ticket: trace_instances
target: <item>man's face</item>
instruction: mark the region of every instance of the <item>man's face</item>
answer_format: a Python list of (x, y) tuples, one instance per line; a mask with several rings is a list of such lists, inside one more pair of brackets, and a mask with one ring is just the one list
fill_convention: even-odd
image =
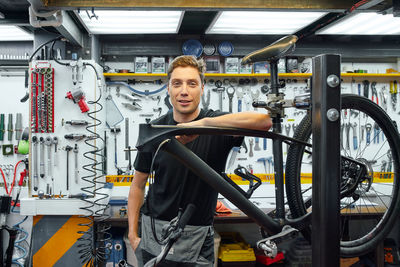
[(197, 69), (193, 67), (178, 67), (173, 70), (168, 87), (168, 93), (169, 93), (171, 102), (174, 108), (174, 111), (183, 114), (189, 114), (194, 113), (197, 109), (200, 102), (200, 98), (203, 93), (204, 86), (202, 85), (199, 73)]

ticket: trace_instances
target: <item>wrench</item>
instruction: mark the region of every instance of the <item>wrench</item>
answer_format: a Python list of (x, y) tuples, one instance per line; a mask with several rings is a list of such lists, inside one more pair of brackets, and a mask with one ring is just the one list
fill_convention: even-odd
[(47, 165), (48, 169), (47, 174), (48, 178), (52, 181), (52, 186), (53, 190), (52, 191), (54, 195), (54, 177), (52, 175), (51, 155), (51, 151), (52, 151), (51, 147), (52, 143), (52, 138), (49, 136), (47, 136), (45, 140), (45, 145), (46, 145), (48, 149), (47, 156)]
[(255, 137), (255, 144), (254, 151), (260, 151), (261, 149), (259, 145), (259, 137)]
[[(255, 90), (255, 91), (250, 89), (252, 101), (253, 103), (257, 101), (260, 94), (260, 91), (259, 90)], [(256, 110), (256, 108), (253, 109)]]
[(222, 111), (223, 111), (223, 94), (225, 90), (225, 87), (222, 86), (222, 82), (219, 80), (215, 82), (216, 88), (213, 88), (212, 90), (219, 93), (219, 110)]
[[(291, 128), (291, 125), (289, 124), (285, 124), (285, 130), (286, 136), (289, 136)], [(286, 144), (286, 150), (287, 152), (289, 148), (289, 144)]]
[(78, 184), (79, 178), (78, 160), (78, 146), (76, 143), (73, 150), (75, 157), (75, 183)]
[(358, 146), (357, 129), (357, 123), (354, 122), (351, 126), (352, 126), (353, 134), (353, 149), (356, 150), (357, 150)]
[(372, 127), (373, 126), (369, 123), (368, 122), (365, 126), (366, 132), (366, 144), (370, 145), (368, 144), (370, 144), (370, 139)]
[(236, 89), (236, 93), (238, 100), (238, 112), (241, 112), (242, 110), (242, 102), (244, 95), (244, 91), (243, 87), (239, 87)]
[(37, 191), (38, 189), (39, 184), (38, 177), (38, 167), (37, 163), (39, 162), (38, 155), (38, 141), (37, 136), (32, 136), (33, 150), (33, 156), (34, 160), (33, 167), (33, 178), (34, 176), (33, 183), (34, 191)]
[(253, 157), (254, 153), (253, 155), (253, 146), (254, 142), (253, 138), (250, 138), (249, 141), (250, 149), (249, 153), (249, 157)]
[(44, 179), (45, 173), (44, 167), (45, 169), (44, 160), (44, 138), (42, 137), (40, 137), (40, 167), (40, 177)]
[(66, 190), (69, 191), (69, 153), (73, 148), (71, 146), (67, 145), (65, 148), (65, 151), (67, 152), (67, 156), (66, 173)]
[(55, 145), (54, 158), (54, 164), (52, 165), (57, 166), (58, 166), (58, 157), (57, 148), (58, 142), (58, 138), (59, 137), (55, 136), (53, 138), (53, 144)]
[(350, 123), (346, 123), (345, 125), (346, 129), (345, 127), (346, 131), (346, 149), (349, 150), (350, 150), (349, 138), (351, 125)]
[(373, 142), (374, 144), (377, 143), (379, 144), (379, 139), (380, 129), (377, 123), (374, 123), (374, 131)]
[(232, 113), (232, 103), (235, 91), (235, 88), (233, 86), (229, 86), (231, 87), (228, 87), (226, 91), (228, 96), (229, 102), (229, 112)]

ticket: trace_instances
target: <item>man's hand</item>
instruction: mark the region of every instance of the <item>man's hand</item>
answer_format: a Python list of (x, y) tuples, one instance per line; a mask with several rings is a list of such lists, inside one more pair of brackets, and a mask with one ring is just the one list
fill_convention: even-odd
[(185, 145), (186, 144), (196, 139), (199, 135), (178, 135), (180, 136), (175, 136), (176, 139), (180, 142)]
[[(178, 135), (180, 136), (175, 136), (176, 139), (183, 144), (186, 144), (196, 139), (199, 135)], [(186, 123), (181, 123), (177, 124), (177, 126), (186, 127), (190, 127), (203, 126), (202, 121), (200, 120), (196, 121), (194, 121)]]
[(141, 240), (142, 239), (137, 236), (133, 236), (135, 235), (128, 234), (128, 238), (130, 242), (131, 248), (132, 246), (133, 251), (136, 251), (137, 247), (138, 247)]

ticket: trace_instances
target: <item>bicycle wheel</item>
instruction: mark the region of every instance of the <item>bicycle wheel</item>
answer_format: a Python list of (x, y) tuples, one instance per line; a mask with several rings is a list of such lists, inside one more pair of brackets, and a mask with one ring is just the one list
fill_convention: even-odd
[[(358, 256), (374, 249), (377, 245), (389, 232), (399, 213), (399, 157), (400, 141), (398, 132), (392, 121), (383, 109), (367, 98), (354, 95), (342, 95), (341, 122), (341, 162), (342, 174), (340, 179), (341, 239), (340, 246), (341, 256), (346, 257)], [(307, 176), (311, 177), (311, 151), (300, 144), (292, 144), (288, 151), (286, 167), (286, 188), (288, 203), (292, 217), (298, 217), (304, 215), (312, 209), (311, 196), (311, 182), (306, 180)], [(307, 115), (299, 125), (293, 138), (304, 141), (312, 142), (311, 116)], [(304, 230), (305, 237), (310, 238), (310, 226)], [(363, 169), (362, 175), (359, 170)], [(357, 138), (353, 138), (356, 134)]]

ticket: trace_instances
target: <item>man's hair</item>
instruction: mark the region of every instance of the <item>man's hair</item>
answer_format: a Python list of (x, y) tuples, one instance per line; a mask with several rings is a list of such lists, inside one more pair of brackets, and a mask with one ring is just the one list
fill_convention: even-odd
[(198, 70), (200, 77), (202, 85), (204, 85), (204, 83), (206, 67), (205, 63), (203, 59), (196, 59), (196, 57), (188, 55), (177, 56), (170, 64), (169, 63), (167, 75), (168, 79), (168, 84), (171, 78), (171, 75), (174, 69), (178, 67), (192, 67)]

